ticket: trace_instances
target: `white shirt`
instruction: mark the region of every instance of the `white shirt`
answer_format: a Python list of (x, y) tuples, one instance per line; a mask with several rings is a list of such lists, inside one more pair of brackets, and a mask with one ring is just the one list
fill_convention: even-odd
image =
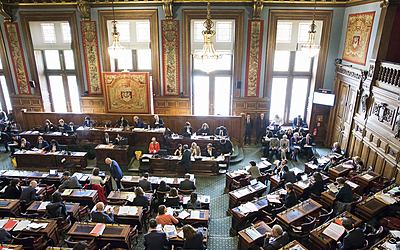
[(92, 176), (90, 180), (90, 184), (94, 185), (98, 185), (106, 183), (105, 182), (101, 177), (97, 176)]

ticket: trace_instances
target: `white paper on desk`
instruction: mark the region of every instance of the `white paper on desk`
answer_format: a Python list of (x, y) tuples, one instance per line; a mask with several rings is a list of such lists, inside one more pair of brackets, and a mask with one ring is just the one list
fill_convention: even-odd
[(143, 153), (142, 158), (152, 158), (153, 156), (153, 154), (144, 154)]
[(46, 228), (48, 224), (49, 223), (33, 223), (33, 222), (28, 225), (26, 226), (31, 229), (36, 230), (43, 228)]
[(200, 219), (200, 211), (196, 210), (192, 210), (190, 216), (191, 219)]
[(1, 228), (10, 220), (8, 219), (1, 219), (0, 222), (0, 228)]
[(79, 181), (83, 175), (82, 173), (77, 173), (77, 172), (72, 175), (75, 176)]
[(386, 194), (381, 194), (377, 195), (377, 198), (379, 198), (385, 201), (385, 203), (389, 204), (393, 204), (396, 203), (396, 199), (393, 198)]
[(317, 165), (313, 164), (307, 164), (308, 167), (312, 169), (316, 169), (319, 167)]
[(177, 235), (177, 233), (176, 229), (174, 225), (165, 225), (164, 227), (164, 231), (167, 235), (167, 237), (172, 237), (176, 235)]
[(330, 191), (334, 193), (337, 193), (339, 191), (337, 187), (332, 183), (331, 184), (327, 184), (329, 185), (327, 186)]
[(17, 225), (13, 228), (13, 231), (21, 231), (27, 227), (27, 224), (28, 226), (31, 222), (28, 220), (22, 220), (20, 221), (19, 221)]
[(362, 178), (369, 180), (373, 178), (374, 177), (368, 174), (365, 174), (361, 176), (364, 177)]
[(250, 190), (248, 188), (244, 188), (244, 189), (237, 190), (236, 193), (238, 196), (239, 197), (245, 196), (246, 195), (250, 193)]
[(173, 178), (166, 178), (165, 180), (166, 184), (173, 184), (174, 180)]
[(281, 203), (279, 197), (279, 195), (267, 195), (267, 198), (269, 202), (274, 203)]
[(290, 248), (289, 250), (306, 250), (304, 248), (299, 245), (297, 245), (295, 246)]
[(304, 189), (308, 187), (309, 185), (308, 181), (306, 184), (304, 181), (298, 181), (296, 184), (300, 187)]
[(6, 188), (9, 186), (5, 186), (0, 192), (0, 193), (4, 193)]
[(177, 237), (178, 235), (178, 237), (183, 239), (184, 237), (183, 230), (182, 230), (178, 233)]
[(191, 215), (186, 211), (182, 211), (179, 215), (178, 218), (180, 219), (184, 219), (189, 216)]
[(400, 236), (400, 231), (396, 230), (390, 230), (390, 232), (394, 237), (399, 238)]
[(255, 204), (251, 202), (248, 202), (239, 206), (239, 210), (244, 213), (248, 213), (258, 211), (258, 209)]
[(127, 215), (129, 211), (129, 207), (125, 206), (123, 206), (119, 208), (118, 215)]
[(190, 199), (190, 197), (188, 196), (184, 196), (183, 199), (183, 203), (185, 206)]
[(69, 195), (74, 191), (71, 189), (65, 189), (63, 193), (61, 194), (64, 195)]
[(167, 211), (165, 214), (169, 214), (173, 216), (173, 210), (170, 206), (169, 208), (168, 206)]
[(393, 250), (397, 250), (396, 244), (392, 244), (388, 242), (385, 242), (383, 245), (384, 248), (386, 249)]
[(346, 181), (347, 184), (352, 188), (357, 188), (358, 186), (359, 185), (350, 181)]
[(323, 231), (323, 233), (336, 241), (338, 241), (338, 240), (345, 231), (345, 229), (344, 227), (339, 225), (340, 224), (332, 223)]
[(45, 210), (47, 205), (51, 202), (42, 202), (39, 207), (38, 210)]
[(134, 198), (135, 198), (135, 194), (133, 193), (129, 193), (131, 194), (128, 194), (127, 200), (131, 202), (133, 202)]
[(123, 176), (122, 181), (131, 181), (132, 180), (132, 176)]

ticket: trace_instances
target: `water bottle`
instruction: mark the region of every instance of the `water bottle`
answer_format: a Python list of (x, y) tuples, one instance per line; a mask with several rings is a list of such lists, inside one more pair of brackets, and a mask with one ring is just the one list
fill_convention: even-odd
[(150, 126), (149, 124), (147, 129), (150, 130)]
[(105, 130), (107, 130), (107, 125), (105, 125)]
[(181, 204), (180, 206), (180, 212), (184, 211), (183, 210), (183, 206)]

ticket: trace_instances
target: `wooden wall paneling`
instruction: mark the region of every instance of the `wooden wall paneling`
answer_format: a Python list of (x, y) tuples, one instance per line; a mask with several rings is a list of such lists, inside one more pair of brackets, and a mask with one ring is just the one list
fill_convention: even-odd
[(396, 169), (394, 164), (386, 160), (385, 159), (384, 170), (382, 176), (388, 178), (388, 179), (392, 179), (394, 177)]
[(373, 149), (370, 149), (370, 151), (368, 159), (365, 163), (366, 165), (366, 167), (370, 167), (371, 166), (374, 170), (375, 163), (377, 158), (377, 154), (374, 150), (373, 152)]
[(84, 97), (80, 97), (81, 111), (83, 113), (104, 113), (105, 111), (105, 104), (104, 97), (102, 96), (98, 97), (90, 96), (86, 96)]
[(21, 126), (21, 127), (25, 127), (29, 126), (28, 121), (24, 120), (22, 112), (25, 110), (35, 112), (41, 112), (43, 111), (42, 102), (41, 96), (35, 95), (20, 95), (12, 94), (10, 95), (11, 103), (13, 108), (14, 118)]
[(382, 174), (383, 172), (384, 162), (384, 158), (379, 154), (377, 154), (377, 159), (375, 164), (375, 168), (374, 168), (377, 173)]
[(362, 142), (360, 142), (360, 144), (362, 148), (360, 158), (361, 156), (361, 159), (365, 165), (368, 161), (369, 154), (370, 152), (370, 148), (367, 146), (362, 144)]
[(191, 106), (190, 99), (188, 98), (165, 97), (154, 97), (154, 113), (157, 114), (179, 115), (190, 115), (191, 113)]

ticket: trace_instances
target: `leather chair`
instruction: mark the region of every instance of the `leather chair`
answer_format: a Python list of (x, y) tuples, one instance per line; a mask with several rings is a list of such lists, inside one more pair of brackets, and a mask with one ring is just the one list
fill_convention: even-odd
[(369, 247), (368, 240), (365, 240), (364, 245), (363, 247), (358, 249), (359, 250), (364, 250), (369, 249)]
[(189, 195), (193, 192), (195, 191), (191, 189), (190, 190), (186, 190), (180, 189), (178, 187), (178, 193), (182, 194), (183, 195)]
[(107, 200), (107, 204), (113, 206), (113, 205), (124, 206), (128, 203), (127, 202), (126, 200)]
[(232, 190), (238, 189), (245, 186), (249, 185), (250, 181), (250, 176), (245, 176), (247, 177), (241, 178), (238, 180), (234, 180), (234, 179), (232, 180), (231, 189)]
[(138, 243), (138, 238), (139, 232), (138, 234), (137, 224), (135, 227), (131, 227), (130, 230), (129, 234), (130, 240), (131, 243), (134, 239), (136, 242), (136, 246)]
[(266, 212), (265, 213), (272, 218), (275, 218), (277, 214), (278, 214), (286, 210), (287, 209), (285, 205), (282, 206), (274, 209), (272, 209), (270, 213)]
[(80, 206), (79, 209), (79, 221), (83, 221), (84, 218), (87, 217), (89, 218), (88, 220), (90, 220), (90, 213), (91, 212), (89, 206), (87, 205), (85, 206)]
[(26, 200), (20, 200), (21, 213), (26, 213), (26, 209), (34, 202), (32, 201), (28, 203), (27, 204)]
[(67, 231), (72, 225), (71, 219), (69, 214), (63, 222), (61, 218), (59, 219), (61, 220), (57, 220), (57, 232), (61, 235)]
[(169, 191), (156, 191), (156, 196), (158, 200), (158, 205), (161, 205), (165, 203), (165, 196), (168, 192), (169, 194)]
[(355, 209), (356, 206), (363, 201), (363, 197), (361, 196), (358, 197), (358, 198), (351, 203), (351, 213), (353, 213)]
[(384, 230), (383, 227), (384, 226), (380, 226), (378, 230), (374, 233), (371, 233), (366, 236), (366, 240), (368, 241), (370, 246), (374, 245), (377, 240), (378, 239), (379, 239), (381, 235), (382, 235)]
[(47, 241), (44, 239), (44, 235), (43, 235), (39, 237), (35, 237), (31, 236), (27, 237), (20, 237), (20, 234), (16, 235), (18, 236), (12, 236), (11, 244), (18, 245), (22, 245), (23, 247), (23, 249), (28, 249), (28, 250), (32, 249), (38, 250), (45, 249), (47, 245)]
[(309, 222), (303, 223), (300, 225), (300, 229), (297, 228), (292, 225), (290, 225), (290, 228), (289, 233), (292, 237), (297, 238), (305, 238), (309, 236), (310, 232), (314, 229), (315, 225), (316, 218), (314, 218)]
[(333, 209), (329, 212), (330, 213), (320, 214), (318, 219), (317, 222), (317, 223), (319, 226), (323, 224), (328, 220), (329, 220), (333, 213)]
[(96, 249), (95, 239), (89, 240), (75, 240), (70, 237), (69, 238), (64, 240), (66, 244), (69, 248), (75, 248), (73, 247), (79, 243), (83, 242), (87, 244), (86, 250), (92, 250)]

